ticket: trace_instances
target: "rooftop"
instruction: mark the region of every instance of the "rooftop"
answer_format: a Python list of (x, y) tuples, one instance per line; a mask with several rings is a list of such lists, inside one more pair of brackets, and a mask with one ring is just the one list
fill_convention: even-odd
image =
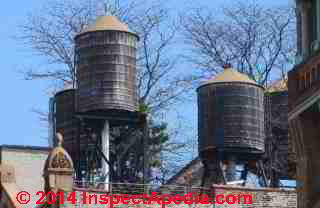
[(33, 146), (17, 145), (0, 145), (0, 149), (6, 149), (21, 150), (32, 150), (45, 151), (49, 151), (53, 148), (48, 147), (38, 146)]

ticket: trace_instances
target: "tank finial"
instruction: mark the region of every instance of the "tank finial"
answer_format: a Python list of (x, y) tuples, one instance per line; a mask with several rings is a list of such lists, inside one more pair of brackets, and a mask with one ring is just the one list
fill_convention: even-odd
[(231, 63), (226, 63), (223, 65), (223, 69), (227, 70), (226, 69), (232, 68), (232, 67)]
[(58, 133), (57, 131), (56, 136), (58, 142), (58, 146), (61, 147), (62, 146), (63, 138), (62, 134), (59, 132)]

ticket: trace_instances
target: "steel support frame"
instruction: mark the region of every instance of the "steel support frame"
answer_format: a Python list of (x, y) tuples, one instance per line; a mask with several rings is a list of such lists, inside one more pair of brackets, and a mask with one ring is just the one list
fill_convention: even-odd
[[(137, 112), (133, 112), (135, 118), (132, 118), (132, 115), (126, 118), (121, 115), (118, 118), (117, 115), (106, 115), (108, 114), (100, 115), (93, 115), (89, 113), (88, 114), (80, 113), (75, 113), (75, 118), (77, 118), (78, 129), (77, 130), (77, 146), (75, 167), (77, 180), (78, 181), (82, 180), (81, 165), (81, 157), (83, 153), (81, 151), (81, 143), (83, 144), (80, 137), (81, 133), (82, 126), (90, 126), (91, 121), (93, 123), (97, 121), (103, 122), (107, 121), (111, 123), (115, 122), (119, 122), (122, 124), (111, 126), (113, 127), (117, 126), (118, 127), (130, 125), (136, 126), (143, 129), (143, 144), (144, 148), (143, 159), (144, 166), (143, 171), (143, 183), (145, 183), (149, 180), (147, 179), (148, 167), (148, 146), (147, 148), (148, 142), (148, 127), (147, 116), (145, 113)], [(110, 174), (109, 178), (111, 183), (114, 173), (112, 167), (110, 167), (111, 164), (107, 157), (104, 153), (97, 141), (102, 138), (100, 136), (102, 130), (98, 127), (91, 132), (91, 135), (87, 132), (85, 136), (92, 142), (92, 133), (99, 135), (95, 144), (95, 148), (96, 152), (109, 166)]]

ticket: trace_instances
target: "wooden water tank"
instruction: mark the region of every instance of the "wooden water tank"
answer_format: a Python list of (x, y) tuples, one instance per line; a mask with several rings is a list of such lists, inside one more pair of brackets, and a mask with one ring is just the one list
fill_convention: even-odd
[(136, 51), (138, 36), (129, 30), (127, 25), (120, 22), (113, 16), (105, 16), (99, 18), (94, 24), (89, 26), (83, 31), (75, 37), (76, 47), (75, 45), (77, 75), (77, 111), (83, 113), (106, 111), (114, 110), (121, 111), (129, 111), (133, 112), (138, 110), (138, 104), (136, 80)]
[[(63, 136), (64, 140), (63, 145), (69, 153), (75, 145), (76, 147), (77, 126), (75, 117), (75, 89), (68, 89), (59, 92), (55, 94), (55, 119), (56, 131), (61, 133)], [(54, 141), (54, 145), (56, 146), (56, 141)]]
[(214, 151), (233, 154), (240, 154), (250, 156), (264, 153), (265, 144), (264, 123), (264, 89), (246, 76), (234, 70), (229, 68), (219, 75), (214, 79), (207, 82), (202, 85), (197, 89), (198, 97), (198, 113), (199, 151), (200, 155), (211, 155), (206, 153)]

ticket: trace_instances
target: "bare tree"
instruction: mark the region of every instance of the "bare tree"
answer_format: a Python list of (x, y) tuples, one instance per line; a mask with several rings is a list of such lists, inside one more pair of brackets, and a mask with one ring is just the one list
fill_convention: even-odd
[(60, 81), (60, 84), (67, 85), (75, 83), (74, 46), (74, 37), (88, 25), (94, 21), (97, 16), (105, 14), (109, 14), (116, 15), (126, 22), (130, 22), (135, 16), (129, 16), (131, 10), (135, 5), (133, 3), (124, 7), (117, 7), (108, 1), (105, 2), (92, 0), (88, 0), (72, 1), (74, 0), (58, 1), (53, 0), (48, 2), (44, 6), (38, 13), (34, 12), (28, 16), (26, 20), (21, 26), (21, 30), (17, 38), (17, 39), (21, 41), (28, 47), (30, 47), (35, 54), (44, 58), (47, 64), (46, 68), (42, 68), (37, 70), (32, 69), (24, 70), (23, 72), (27, 80), (42, 79), (47, 79), (55, 81)]
[[(160, 4), (146, 4), (143, 2), (133, 1), (120, 4), (119, 1), (78, 0), (80, 1), (68, 0), (52, 0), (47, 3), (39, 13), (31, 13), (21, 27), (20, 35), (17, 38), (29, 47), (39, 56), (45, 59), (47, 63), (46, 67), (36, 70), (32, 68), (23, 70), (26, 80), (47, 79), (59, 83), (58, 89), (60, 89), (65, 85), (72, 85), (74, 88), (76, 81), (76, 67), (74, 63), (74, 37), (88, 25), (94, 21), (98, 15), (115, 15), (122, 21), (128, 23), (130, 28), (140, 36), (140, 43), (138, 47), (138, 61), (137, 59), (138, 71), (137, 80), (140, 97), (140, 110), (148, 112), (152, 120), (157, 120), (157, 116), (159, 112), (164, 111), (173, 104), (180, 101), (184, 93), (191, 87), (189, 79), (182, 76), (174, 71), (178, 58), (177, 54), (173, 53), (175, 35), (177, 30), (174, 21), (170, 16), (169, 11)], [(156, 152), (182, 148), (186, 144), (174, 144), (176, 142), (164, 141), (162, 145), (162, 149), (150, 150)], [(138, 142), (131, 142), (125, 146), (121, 145), (117, 146), (123, 151), (123, 155), (127, 156), (132, 154), (136, 146), (142, 145)], [(130, 164), (139, 163), (141, 156), (141, 152), (136, 152), (136, 160)], [(128, 135), (128, 129), (117, 136), (120, 138), (124, 135)], [(141, 169), (141, 165), (135, 165), (137, 170)], [(125, 138), (117, 141), (126, 141)]]
[(224, 8), (221, 15), (217, 15), (217, 12), (203, 8), (194, 9), (189, 13), (182, 16), (183, 32), (187, 45), (190, 46), (191, 54), (188, 59), (199, 67), (205, 72), (212, 74), (219, 72), (225, 63), (231, 63), (234, 68), (247, 75), (262, 85), (267, 85), (271, 76), (271, 72), (276, 72), (280, 73), (284, 70), (290, 68), (290, 59), (295, 56), (296, 51), (295, 42), (295, 18), (294, 9), (289, 6), (268, 8), (260, 5), (254, 2), (242, 2), (234, 3), (234, 6)]
[(20, 34), (17, 38), (33, 49), (33, 52), (44, 58), (48, 63), (46, 68), (23, 70), (25, 78), (29, 80), (40, 79), (47, 79), (55, 81), (59, 81), (60, 85), (74, 85), (75, 81), (74, 48), (74, 36), (85, 28), (88, 24), (92, 23), (97, 16), (109, 14), (117, 16), (122, 21), (128, 23), (131, 29), (138, 33), (141, 39), (138, 51), (138, 88), (140, 92), (140, 103), (148, 104), (151, 110), (159, 110), (180, 98), (179, 96), (189, 88), (190, 80), (177, 73), (173, 73), (178, 59), (177, 54), (172, 53), (173, 46), (175, 35), (177, 28), (174, 22), (170, 16), (168, 10), (161, 5), (153, 4), (146, 7), (140, 3), (133, 1), (129, 4), (120, 5), (107, 1), (84, 0), (76, 1), (69, 0), (61, 1), (52, 0), (38, 13), (28, 16), (26, 22), (22, 25)]

